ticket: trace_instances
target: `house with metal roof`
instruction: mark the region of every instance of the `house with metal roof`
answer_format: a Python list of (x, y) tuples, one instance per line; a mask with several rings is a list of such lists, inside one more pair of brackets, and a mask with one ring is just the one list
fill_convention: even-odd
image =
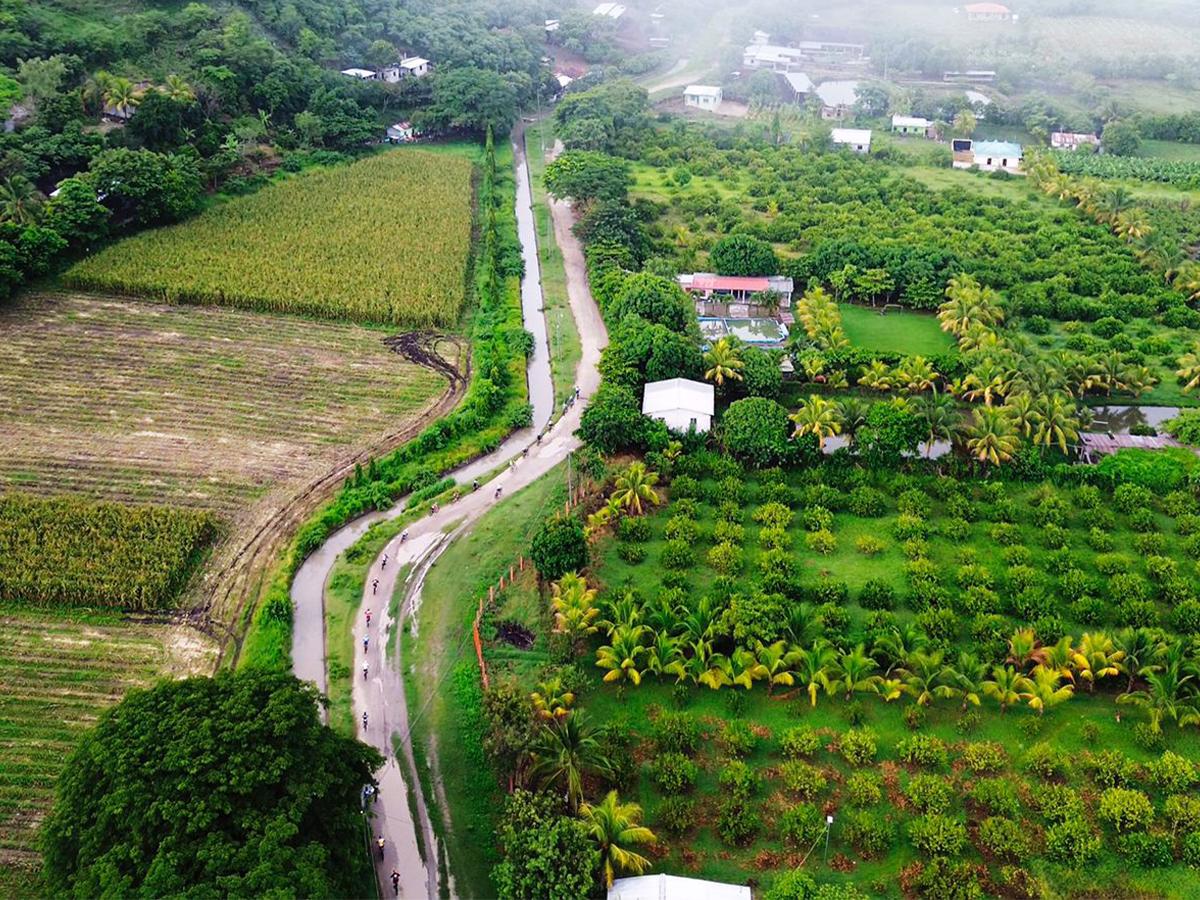
[(814, 89), (822, 104), (821, 114), (823, 119), (832, 120), (839, 120), (847, 116), (857, 101), (858, 81), (824, 81)]
[(752, 900), (751, 887), (663, 874), (616, 879), (607, 893), (607, 900)]
[(968, 21), (982, 22), (1013, 21), (1016, 17), (1008, 7), (998, 3), (990, 2), (971, 3), (964, 7)]
[(718, 86), (692, 84), (686, 87), (684, 91), (684, 101), (686, 106), (712, 112), (716, 110), (722, 101), (722, 89)]
[(1023, 150), (1021, 145), (1012, 142), (963, 139), (954, 139), (951, 143), (954, 168), (965, 169), (976, 168), (982, 171), (991, 172), (1004, 170), (1012, 174), (1023, 174)]
[[(778, 297), (780, 309), (790, 308), (794, 291), (794, 279), (781, 276), (724, 276), (708, 273), (678, 274), (676, 283), (696, 301), (698, 315), (718, 314), (723, 315), (749, 315), (749, 305), (761, 296), (772, 293)], [(743, 310), (732, 312), (727, 308), (730, 304), (747, 306)], [(713, 303), (722, 305), (722, 309), (708, 307)]]
[(898, 115), (893, 115), (891, 122), (893, 132), (898, 134), (907, 135), (928, 136), (933, 123), (929, 120), (921, 117), (917, 117)]
[(789, 72), (782, 75), (787, 82), (793, 102), (804, 102), (813, 92), (815, 87), (808, 75), (802, 72)]
[(642, 411), (644, 415), (663, 421), (669, 429), (685, 433), (692, 430), (701, 433), (710, 431), (715, 405), (715, 394), (713, 385), (684, 378), (676, 378), (663, 381), (650, 382), (645, 385)]
[(872, 137), (872, 131), (868, 129), (833, 128), (831, 132), (831, 140), (835, 147), (846, 147), (856, 153), (865, 154), (869, 153)]

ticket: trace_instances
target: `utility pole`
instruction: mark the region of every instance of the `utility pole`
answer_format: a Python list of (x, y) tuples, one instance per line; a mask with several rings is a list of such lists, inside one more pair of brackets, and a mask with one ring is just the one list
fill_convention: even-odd
[(834, 819), (833, 815), (827, 815), (826, 818), (825, 843), (823, 858), (823, 862), (827, 863), (828, 851), (831, 828)]

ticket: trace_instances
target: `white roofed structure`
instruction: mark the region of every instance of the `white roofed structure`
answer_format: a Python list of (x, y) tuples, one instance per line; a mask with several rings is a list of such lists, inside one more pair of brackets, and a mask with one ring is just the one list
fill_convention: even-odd
[(872, 137), (872, 131), (868, 129), (832, 128), (831, 137), (834, 146), (847, 146), (855, 152), (864, 153), (869, 153)]
[[(710, 431), (715, 405), (715, 393), (713, 385), (684, 378), (677, 378), (645, 384), (642, 414), (664, 422), (670, 429), (681, 432), (692, 430), (703, 433)], [(642, 879), (624, 879), (628, 881), (638, 881)]]
[(933, 123), (926, 118), (900, 115), (892, 115), (892, 125), (893, 129), (928, 129)]
[(662, 874), (616, 879), (607, 894), (607, 900), (752, 900), (751, 887)]
[(615, 20), (620, 18), (626, 12), (626, 6), (612, 2), (606, 2), (600, 4), (594, 9), (593, 14), (597, 16), (604, 16)]
[(814, 85), (808, 75), (802, 72), (790, 72), (784, 73), (784, 77), (795, 95), (806, 95), (812, 93)]
[(352, 67), (341, 71), (341, 74), (363, 80), (370, 80), (376, 77), (376, 71), (360, 68)]

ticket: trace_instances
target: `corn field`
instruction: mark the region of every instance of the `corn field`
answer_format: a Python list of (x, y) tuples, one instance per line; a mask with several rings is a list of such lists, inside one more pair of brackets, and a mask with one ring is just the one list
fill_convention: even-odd
[(0, 496), (0, 601), (47, 606), (86, 606), (130, 609), (141, 611), (171, 607), (203, 553), (216, 536), (214, 520), (207, 512), (87, 501), (68, 497), (40, 498), (9, 494)]
[(66, 275), (67, 283), (80, 288), (141, 296), (174, 303), (211, 304), (417, 328), (454, 326), (464, 303), (472, 223), (471, 162), (461, 157), (401, 149), (352, 164), (301, 174), (247, 196), (218, 204), (189, 221), (130, 237), (75, 265)]

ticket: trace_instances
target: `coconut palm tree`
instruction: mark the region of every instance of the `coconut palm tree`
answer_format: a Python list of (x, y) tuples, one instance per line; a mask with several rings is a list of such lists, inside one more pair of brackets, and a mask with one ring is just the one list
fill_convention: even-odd
[(838, 401), (838, 411), (841, 422), (842, 432), (846, 437), (849, 445), (854, 446), (858, 433), (867, 423), (867, 418), (872, 404), (864, 398), (852, 395), (843, 398)]
[(763, 671), (763, 678), (767, 684), (768, 695), (772, 693), (775, 686), (780, 685), (791, 688), (795, 683), (793, 668), (798, 658), (797, 648), (788, 644), (782, 639), (768, 645), (758, 642), (756, 650), (757, 660)]
[(998, 465), (1011, 459), (1019, 445), (1019, 439), (1011, 422), (1003, 408), (985, 406), (974, 410), (974, 421), (967, 431), (968, 438), (967, 449), (978, 461), (993, 465)]
[(865, 651), (864, 645), (860, 643), (853, 650), (842, 653), (831, 675), (830, 690), (838, 689), (844, 691), (844, 698), (848, 701), (853, 693), (868, 693), (877, 692), (882, 678), (874, 672), (879, 666)]
[(1161, 668), (1160, 662), (1168, 647), (1158, 631), (1144, 628), (1124, 628), (1114, 636), (1113, 643), (1116, 650), (1122, 655), (1116, 662), (1122, 673), (1128, 676), (1125, 693), (1132, 692), (1136, 681)]
[(1079, 421), (1074, 403), (1066, 396), (1060, 392), (1041, 396), (1035, 406), (1037, 426), (1033, 439), (1034, 444), (1047, 446), (1056, 445), (1064, 455), (1068, 452), (1068, 446), (1079, 441)]
[(1134, 199), (1130, 190), (1122, 185), (1115, 185), (1103, 191), (1096, 199), (1095, 204), (1099, 217), (1103, 222), (1112, 223), (1116, 221), (1117, 217), (1133, 207)]
[(1113, 228), (1116, 234), (1121, 237), (1128, 243), (1133, 243), (1144, 239), (1152, 233), (1153, 229), (1146, 214), (1140, 210), (1129, 210), (1118, 213), (1113, 222)]
[(874, 390), (883, 392), (891, 389), (894, 381), (891, 369), (882, 360), (874, 360), (864, 369), (858, 380), (859, 385)]
[(885, 677), (889, 677), (897, 670), (903, 666), (905, 660), (915, 653), (926, 648), (928, 641), (926, 635), (913, 621), (900, 626), (896, 626), (876, 639), (872, 647), (871, 654), (883, 667)]
[(23, 226), (35, 225), (41, 220), (44, 200), (43, 196), (29, 179), (22, 175), (13, 175), (0, 182), (0, 221), (9, 222)]
[(985, 696), (997, 699), (1002, 714), (1011, 706), (1027, 698), (1031, 683), (1026, 677), (1010, 666), (997, 666), (993, 668), (991, 678), (983, 682), (982, 686)]
[(989, 355), (974, 365), (972, 369), (962, 380), (963, 391), (962, 395), (964, 399), (972, 401), (983, 400), (986, 406), (991, 407), (996, 400), (1010, 392), (1011, 384), (1008, 370)]
[(969, 705), (979, 706), (983, 690), (982, 686), (987, 674), (987, 666), (974, 654), (968, 651), (961, 651), (948, 672), (948, 682), (955, 692), (962, 700), (961, 709), (965, 712)]
[(1041, 650), (1041, 666), (1055, 673), (1062, 679), (1075, 683), (1074, 660), (1075, 649), (1071, 635), (1064, 635), (1059, 641), (1052, 645), (1044, 646)]
[(561, 791), (571, 811), (577, 811), (583, 799), (583, 779), (589, 776), (608, 778), (612, 773), (611, 762), (605, 752), (600, 732), (591, 726), (581, 710), (573, 710), (567, 716), (549, 720), (536, 737), (530, 750), (532, 762), (528, 776), (542, 789)]
[(921, 420), (926, 431), (926, 455), (931, 454), (934, 443), (940, 440), (951, 440), (962, 422), (956, 401), (949, 393), (934, 393), (914, 398), (913, 410)]
[(635, 515), (643, 515), (646, 505), (656, 505), (660, 503), (659, 494), (653, 489), (659, 479), (658, 472), (648, 471), (643, 461), (634, 461), (616, 479), (613, 497), (622, 507)]
[(618, 625), (609, 635), (609, 644), (598, 647), (596, 663), (598, 667), (608, 670), (603, 679), (606, 682), (615, 682), (628, 681), (637, 687), (641, 681), (641, 658), (646, 655), (647, 649), (642, 643), (642, 638), (647, 629), (641, 625)]
[(726, 337), (722, 337), (715, 343), (705, 355), (705, 379), (713, 382), (718, 388), (723, 388), (727, 380), (740, 381), (744, 378), (740, 372), (744, 367), (744, 362), (740, 356), (738, 350)]
[(931, 705), (935, 699), (953, 697), (955, 692), (951, 684), (949, 671), (944, 662), (944, 653), (939, 650), (929, 653), (918, 651), (912, 653), (899, 671), (903, 681), (903, 691), (913, 697), (918, 706)]
[(1015, 630), (1008, 642), (1008, 653), (1007, 662), (1014, 665), (1020, 670), (1042, 663), (1045, 659), (1045, 649), (1038, 639), (1033, 628), (1024, 628)]
[(531, 699), (539, 717), (545, 719), (561, 718), (569, 715), (575, 700), (575, 694), (564, 689), (561, 677), (555, 677), (537, 684), (537, 689), (531, 693)]
[(597, 621), (601, 611), (595, 606), (596, 590), (588, 588), (586, 580), (575, 573), (568, 573), (552, 586), (553, 595), (551, 602), (555, 632), (564, 635), (572, 646), (576, 646), (589, 635), (597, 632)]
[(755, 682), (766, 678), (769, 674), (767, 668), (761, 663), (754, 652), (743, 647), (734, 650), (729, 658), (730, 666), (730, 681), (733, 685), (742, 686), (748, 690), (752, 688)]
[(1171, 279), (1173, 287), (1193, 301), (1200, 300), (1200, 263), (1190, 261), (1178, 266)]
[(672, 674), (677, 674), (677, 666), (683, 659), (681, 640), (662, 630), (653, 632), (653, 639), (647, 648), (647, 655), (645, 667), (645, 671), (661, 676)]
[(130, 79), (118, 76), (110, 76), (102, 88), (102, 96), (106, 109), (111, 109), (119, 118), (128, 119), (132, 114), (132, 110), (141, 102), (142, 94)]
[(195, 98), (195, 92), (182, 76), (173, 73), (167, 76), (163, 88), (163, 93), (176, 102), (185, 103), (189, 102)]
[(796, 425), (795, 435), (814, 434), (818, 439), (818, 447), (823, 448), (825, 438), (841, 433), (840, 412), (837, 403), (819, 395), (812, 394), (806, 402), (802, 402), (797, 411), (789, 417)]
[(807, 649), (797, 649), (795, 669), (795, 680), (807, 691), (812, 707), (816, 706), (818, 692), (822, 689), (830, 691), (830, 676), (837, 658), (836, 651), (825, 640), (820, 640)]
[(1073, 695), (1074, 689), (1071, 684), (1062, 684), (1062, 677), (1058, 672), (1041, 665), (1035, 667), (1025, 693), (1030, 707), (1037, 710), (1039, 716), (1044, 715), (1045, 710), (1066, 701)]
[(1114, 677), (1121, 673), (1121, 662), (1124, 658), (1124, 653), (1116, 648), (1111, 637), (1103, 632), (1090, 632), (1082, 635), (1072, 658), (1076, 670), (1080, 678), (1086, 682), (1090, 692), (1094, 692), (1097, 683), (1101, 678)]
[(708, 640), (712, 635), (723, 615), (723, 611), (710, 596), (705, 596), (692, 604), (681, 618), (679, 622), (679, 631), (682, 638), (688, 642)]
[(1039, 423), (1040, 418), (1032, 397), (1027, 393), (1022, 392), (1010, 394), (1006, 399), (1002, 407), (1006, 410), (1015, 429), (1022, 437), (1027, 439), (1032, 438)]
[(1185, 382), (1181, 390), (1186, 393), (1194, 389), (1200, 384), (1200, 342), (1197, 342), (1190, 351), (1178, 358), (1176, 363), (1178, 368), (1175, 374), (1179, 380)]
[(589, 834), (599, 847), (602, 869), (607, 889), (613, 887), (615, 874), (628, 872), (637, 875), (646, 871), (651, 865), (651, 861), (631, 849), (637, 845), (654, 843), (656, 838), (653, 832), (641, 824), (642, 808), (635, 803), (620, 803), (616, 789), (608, 792), (600, 803), (593, 805), (585, 803), (580, 807), (580, 817), (584, 820)]
[(936, 390), (937, 381), (940, 376), (925, 357), (919, 355), (904, 358), (893, 373), (895, 381), (911, 393), (918, 394), (931, 389)]
[(1161, 733), (1163, 720), (1175, 721), (1181, 727), (1188, 725), (1200, 725), (1200, 702), (1197, 697), (1197, 679), (1195, 667), (1187, 665), (1182, 659), (1178, 658), (1167, 662), (1160, 670), (1145, 675), (1146, 689), (1123, 694), (1117, 698), (1117, 703), (1128, 703), (1143, 709), (1148, 713), (1151, 729), (1156, 734)]

